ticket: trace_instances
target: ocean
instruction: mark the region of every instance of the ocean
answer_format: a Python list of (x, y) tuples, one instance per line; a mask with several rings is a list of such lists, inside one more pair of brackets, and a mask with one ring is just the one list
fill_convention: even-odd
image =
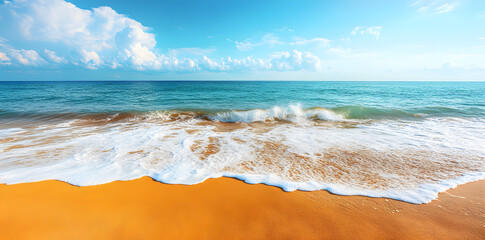
[(324, 189), (336, 194), (391, 198), (412, 203), (426, 203), (436, 198), (438, 193), (465, 183), (485, 178), (485, 82), (363, 82), (209, 81), (165, 82), (139, 81), (121, 82), (93, 81), (89, 82), (0, 82), (0, 183), (10, 184), (55, 179), (81, 186), (101, 184), (117, 180), (130, 180), (145, 176), (169, 184), (197, 184), (209, 178), (228, 177), (238, 178), (248, 183), (261, 183), (277, 186), (286, 191), (302, 190), (311, 191)]

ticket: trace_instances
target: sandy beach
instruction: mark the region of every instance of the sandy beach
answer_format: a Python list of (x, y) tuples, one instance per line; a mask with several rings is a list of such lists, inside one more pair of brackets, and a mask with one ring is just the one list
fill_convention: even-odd
[(97, 186), (77, 187), (58, 181), (48, 181), (10, 185), (0, 185), (0, 230), (3, 239), (482, 239), (485, 235), (485, 181), (472, 182), (440, 194), (438, 199), (428, 204), (417, 205), (389, 199), (334, 195), (325, 191), (303, 192), (285, 192), (278, 188), (261, 184), (251, 185), (238, 180), (227, 178), (211, 179), (200, 184), (187, 186), (164, 184), (146, 177), (130, 181), (119, 181)]

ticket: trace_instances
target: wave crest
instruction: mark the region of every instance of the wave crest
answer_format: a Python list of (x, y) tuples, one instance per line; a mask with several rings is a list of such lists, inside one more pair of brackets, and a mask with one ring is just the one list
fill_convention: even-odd
[(279, 121), (302, 122), (300, 121), (313, 120), (340, 121), (345, 120), (343, 116), (330, 110), (318, 107), (318, 108), (303, 109), (299, 103), (294, 105), (290, 105), (286, 108), (276, 106), (270, 109), (265, 110), (263, 109), (257, 109), (242, 111), (221, 112), (211, 116), (208, 119), (224, 122), (258, 122)]
[[(130, 121), (164, 122), (183, 121), (189, 121), (198, 120), (231, 123), (274, 122), (282, 122), (305, 123), (313, 121), (356, 122), (351, 120), (385, 120), (408, 119), (438, 117), (465, 116), (481, 116), (466, 113), (457, 109), (437, 107), (426, 107), (415, 109), (389, 109), (354, 105), (342, 106), (329, 109), (320, 107), (304, 108), (298, 103), (285, 106), (276, 106), (266, 109), (230, 110), (191, 109), (189, 110), (180, 109), (152, 111), (145, 112), (141, 111), (114, 112), (98, 113), (33, 113), (11, 112), (0, 112), (0, 123), (13, 125), (17, 122), (25, 122), (32, 123), (36, 122), (45, 123), (50, 123), (61, 122), (67, 120), (73, 120), (82, 124), (95, 124), (114, 123)], [(481, 112), (478, 108), (475, 112)]]

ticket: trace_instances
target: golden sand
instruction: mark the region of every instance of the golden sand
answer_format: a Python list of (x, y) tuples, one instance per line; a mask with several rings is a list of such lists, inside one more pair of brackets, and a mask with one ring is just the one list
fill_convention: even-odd
[(469, 183), (440, 194), (438, 199), (428, 204), (416, 205), (389, 199), (333, 195), (325, 191), (287, 193), (278, 188), (264, 185), (249, 185), (237, 180), (228, 178), (210, 179), (203, 183), (191, 186), (163, 184), (146, 177), (136, 180), (86, 187), (77, 187), (58, 181), (48, 181), (11, 185), (0, 185), (0, 239), (7, 239), (485, 239), (485, 181)]

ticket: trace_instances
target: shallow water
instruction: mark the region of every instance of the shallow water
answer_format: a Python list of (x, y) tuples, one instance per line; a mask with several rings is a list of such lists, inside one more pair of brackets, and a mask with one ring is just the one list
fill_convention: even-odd
[(326, 189), (336, 194), (387, 197), (414, 203), (428, 202), (437, 197), (437, 193), (466, 182), (485, 178), (485, 83), (415, 82), (1, 82), (0, 90), (0, 182), (8, 184), (52, 179), (58, 179), (78, 185), (92, 185), (147, 176), (166, 183), (196, 184), (210, 178), (225, 176), (240, 178), (250, 183), (264, 183), (281, 187), (286, 191)]

